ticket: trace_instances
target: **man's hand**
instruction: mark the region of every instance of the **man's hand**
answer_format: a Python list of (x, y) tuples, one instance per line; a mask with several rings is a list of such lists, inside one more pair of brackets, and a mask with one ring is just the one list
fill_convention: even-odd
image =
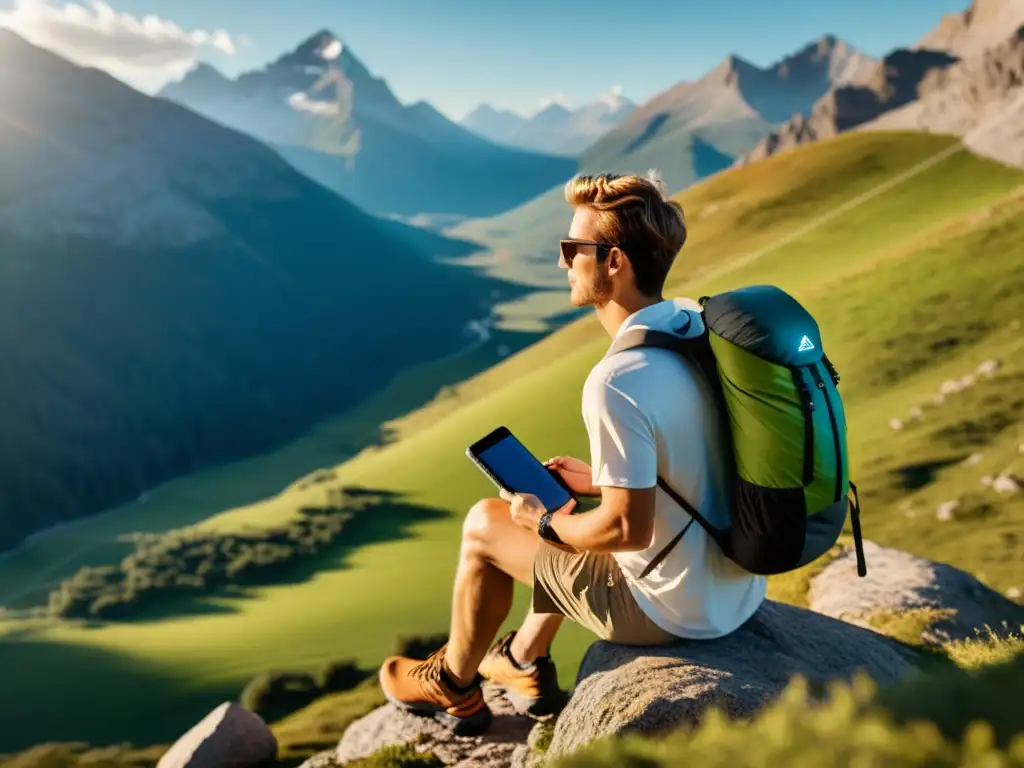
[[(515, 523), (532, 532), (537, 533), (538, 525), (541, 516), (547, 511), (536, 495), (526, 493), (518, 494), (500, 490), (499, 494), (501, 498), (510, 504), (510, 516)], [(563, 507), (555, 511), (556, 514), (569, 512), (575, 506), (575, 501), (570, 501)]]
[(588, 464), (576, 458), (559, 456), (551, 459), (544, 463), (545, 467), (555, 470), (570, 489), (578, 496), (597, 496), (601, 493), (592, 483), (592, 470)]

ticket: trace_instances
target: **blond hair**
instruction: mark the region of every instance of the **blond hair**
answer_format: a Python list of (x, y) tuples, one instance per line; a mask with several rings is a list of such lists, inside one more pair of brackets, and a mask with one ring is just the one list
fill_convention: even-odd
[(643, 176), (607, 174), (576, 176), (565, 185), (565, 199), (573, 208), (588, 207), (598, 213), (595, 239), (618, 246), (626, 255), (632, 265), (638, 291), (650, 297), (660, 294), (674, 259), (685, 242), (687, 234), (683, 209), (679, 203), (668, 198), (667, 188), (656, 171), (652, 170)]

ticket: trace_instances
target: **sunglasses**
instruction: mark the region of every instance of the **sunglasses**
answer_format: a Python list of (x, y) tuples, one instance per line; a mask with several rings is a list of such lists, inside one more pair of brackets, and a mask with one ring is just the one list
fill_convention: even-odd
[(560, 247), (561, 257), (571, 269), (575, 257), (581, 253), (593, 253), (598, 260), (603, 259), (614, 245), (610, 243), (580, 239), (564, 239), (560, 241)]

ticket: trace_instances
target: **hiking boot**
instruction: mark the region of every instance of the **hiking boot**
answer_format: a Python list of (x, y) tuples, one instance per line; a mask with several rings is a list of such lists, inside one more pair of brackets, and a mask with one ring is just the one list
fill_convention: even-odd
[(401, 709), (417, 715), (429, 716), (451, 728), (457, 736), (477, 735), (487, 730), (494, 716), (484, 699), (481, 686), (482, 678), (479, 674), (467, 688), (459, 688), (444, 667), (445, 645), (423, 661), (397, 656), (386, 659), (380, 669), (379, 678), (381, 687), (388, 700)]
[(501, 638), (492, 646), (479, 667), (480, 674), (496, 688), (500, 689), (519, 714), (540, 717), (559, 713), (566, 703), (569, 696), (558, 686), (557, 671), (550, 656), (539, 657), (529, 665), (521, 666), (511, 656), (511, 644), (516, 631), (511, 631)]

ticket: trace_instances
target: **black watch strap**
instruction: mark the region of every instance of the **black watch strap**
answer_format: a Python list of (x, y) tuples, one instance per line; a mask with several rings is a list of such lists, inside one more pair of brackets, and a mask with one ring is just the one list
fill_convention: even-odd
[(550, 542), (562, 544), (563, 542), (551, 525), (551, 521), (553, 513), (550, 510), (541, 515), (538, 524), (538, 533), (540, 537)]

